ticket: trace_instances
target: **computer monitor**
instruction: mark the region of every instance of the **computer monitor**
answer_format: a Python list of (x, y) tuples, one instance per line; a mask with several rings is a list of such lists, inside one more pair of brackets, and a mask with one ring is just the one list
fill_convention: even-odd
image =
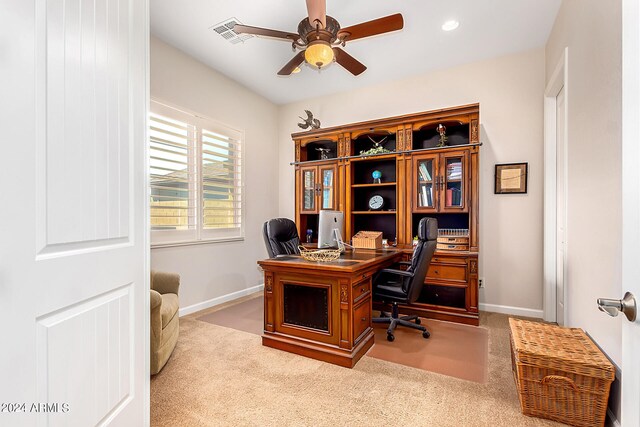
[[(338, 248), (344, 228), (344, 215), (342, 211), (321, 210), (319, 216), (318, 243), (318, 248)], [(337, 235), (339, 239), (335, 239)]]

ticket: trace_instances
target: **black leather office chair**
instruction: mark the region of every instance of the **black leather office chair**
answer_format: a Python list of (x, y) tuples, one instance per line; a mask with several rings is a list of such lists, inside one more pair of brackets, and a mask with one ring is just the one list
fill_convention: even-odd
[(420, 295), (431, 259), (435, 251), (438, 227), (436, 218), (422, 218), (419, 223), (418, 230), (418, 243), (415, 247), (411, 261), (403, 264), (409, 265), (408, 270), (384, 269), (374, 278), (374, 298), (383, 302), (392, 302), (392, 311), (391, 316), (381, 311), (381, 317), (371, 319), (375, 323), (390, 323), (387, 332), (387, 340), (392, 342), (395, 338), (393, 333), (397, 325), (405, 326), (416, 329), (421, 330), (424, 338), (429, 338), (430, 334), (425, 327), (420, 325), (420, 319), (416, 316), (405, 316), (399, 317), (398, 308), (398, 303), (414, 303)]
[(300, 241), (295, 222), (286, 218), (275, 218), (264, 223), (263, 228), (263, 235), (267, 251), (270, 258), (274, 258), (280, 255), (284, 255), (299, 254), (299, 249)]

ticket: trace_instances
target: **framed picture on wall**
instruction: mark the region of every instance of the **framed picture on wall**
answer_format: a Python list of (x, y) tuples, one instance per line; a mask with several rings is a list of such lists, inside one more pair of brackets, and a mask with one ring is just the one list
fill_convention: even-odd
[(495, 164), (495, 185), (494, 194), (523, 194), (527, 193), (528, 163), (512, 163), (508, 164)]

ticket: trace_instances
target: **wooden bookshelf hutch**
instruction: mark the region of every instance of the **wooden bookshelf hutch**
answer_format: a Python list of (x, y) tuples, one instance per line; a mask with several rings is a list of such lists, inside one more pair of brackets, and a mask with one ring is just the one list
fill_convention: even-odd
[[(345, 214), (345, 242), (360, 230), (381, 231), (384, 238), (404, 251), (406, 259), (410, 258), (419, 220), (424, 216), (437, 217), (440, 229), (468, 230), (468, 246), (449, 246), (458, 250), (438, 249), (433, 257), (421, 296), (415, 304), (403, 306), (400, 311), (438, 319), (478, 325), (479, 182), (479, 103), (292, 134), (295, 147), (295, 218), (300, 236), (304, 240), (308, 229), (312, 230), (315, 242), (320, 209), (342, 210)], [(370, 210), (367, 202), (374, 195), (381, 195), (384, 201), (382, 209)], [(446, 127), (446, 147), (438, 147), (440, 135), (436, 129), (440, 123)], [(374, 147), (374, 143), (392, 152), (374, 155), (360, 154)], [(373, 170), (382, 174), (378, 182), (373, 177)], [(322, 159), (323, 150), (328, 158)]]

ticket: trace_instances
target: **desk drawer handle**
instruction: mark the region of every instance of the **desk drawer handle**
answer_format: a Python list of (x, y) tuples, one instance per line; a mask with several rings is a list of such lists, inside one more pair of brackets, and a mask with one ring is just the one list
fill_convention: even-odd
[(434, 270), (434, 273), (437, 274), (438, 274), (438, 270)]
[(366, 291), (366, 287), (364, 287), (361, 289), (361, 293), (367, 292)]
[(366, 279), (367, 277), (366, 273), (365, 275), (364, 273), (362, 276), (363, 279)]
[(365, 322), (367, 319), (367, 317), (362, 317), (361, 320), (363, 322)]

